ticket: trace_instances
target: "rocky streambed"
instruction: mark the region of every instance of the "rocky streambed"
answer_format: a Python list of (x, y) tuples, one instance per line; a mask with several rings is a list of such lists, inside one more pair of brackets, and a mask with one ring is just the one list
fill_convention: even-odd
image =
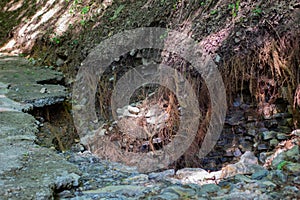
[[(46, 106), (60, 104), (66, 100), (68, 93), (65, 87), (61, 85), (63, 75), (47, 68), (35, 68), (23, 58), (2, 56), (0, 60), (0, 168), (0, 199), (163, 199), (299, 199), (300, 173), (300, 158), (299, 154), (300, 130), (290, 130), (292, 117), (287, 108), (274, 107), (271, 113), (269, 108), (265, 107), (264, 118), (260, 120), (253, 114), (250, 104), (244, 104), (238, 98), (227, 115), (225, 127), (217, 144), (212, 152), (202, 160), (203, 168), (186, 168), (178, 170), (170, 169), (144, 174), (138, 172), (136, 168), (117, 163), (102, 160), (84, 149), (74, 137), (70, 138), (75, 145), (69, 150), (62, 153), (51, 146), (44, 147), (37, 144), (45, 123), (40, 119), (38, 120), (26, 112)], [(43, 132), (42, 137), (53, 134), (53, 128), (48, 132)], [(63, 127), (58, 128), (56, 133), (63, 132)], [(59, 139), (54, 135), (47, 138), (55, 138), (59, 144)]]

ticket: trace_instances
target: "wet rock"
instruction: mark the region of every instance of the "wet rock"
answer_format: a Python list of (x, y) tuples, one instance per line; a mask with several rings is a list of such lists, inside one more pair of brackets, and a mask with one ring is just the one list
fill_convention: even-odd
[(277, 128), (278, 132), (289, 134), (291, 132), (291, 128), (287, 126), (280, 126), (278, 127)]
[(288, 162), (285, 166), (285, 168), (288, 172), (297, 176), (299, 176), (300, 174), (300, 163), (294, 163)]
[(249, 129), (247, 132), (248, 135), (255, 137), (256, 135), (257, 134), (255, 129)]
[(277, 133), (276, 138), (279, 140), (284, 140), (288, 139), (288, 135), (283, 133)]
[(278, 145), (279, 141), (276, 139), (271, 139), (269, 142), (270, 147), (276, 147)]
[(284, 174), (282, 170), (273, 170), (269, 173), (268, 177), (270, 180), (274, 180), (276, 182), (281, 183), (285, 183), (287, 180), (287, 176), (288, 175)]
[(68, 173), (67, 171), (63, 171), (61, 176), (59, 176), (56, 178), (55, 185), (57, 190), (68, 189), (69, 189), (80, 186), (79, 185), (79, 180), (80, 176), (78, 174), (72, 173)]
[(293, 179), (293, 183), (298, 184), (299, 186), (300, 182), (300, 177), (298, 176)]
[(148, 180), (148, 175), (142, 174), (138, 174), (140, 175), (134, 175), (127, 178), (122, 181), (123, 184), (135, 184), (145, 182), (149, 181)]
[(251, 151), (252, 151), (252, 143), (248, 141), (243, 141), (239, 144), (239, 148), (240, 148), (242, 152)]
[(244, 122), (242, 121), (245, 119), (244, 116), (244, 112), (242, 111), (235, 111), (232, 115), (228, 116), (225, 120), (225, 124), (226, 123), (232, 126), (238, 125)]
[(268, 175), (269, 171), (264, 169), (260, 170), (256, 172), (251, 175), (251, 179), (260, 180), (264, 178)]
[(265, 163), (266, 159), (271, 155), (272, 155), (272, 152), (261, 152), (259, 155), (259, 160), (261, 163)]
[(108, 186), (93, 190), (83, 191), (84, 196), (85, 195), (89, 195), (91, 197), (97, 195), (98, 195), (98, 197), (106, 198), (111, 197), (116, 197), (120, 195), (130, 197), (136, 197), (142, 194), (145, 189), (143, 186), (133, 185), (117, 185), (115, 186)]
[(278, 133), (274, 131), (266, 131), (262, 132), (262, 139), (264, 140), (268, 140), (274, 138), (275, 138), (275, 137)]
[(153, 172), (148, 175), (149, 177), (149, 179), (153, 179), (160, 180), (166, 179), (166, 177), (171, 176), (173, 176), (175, 174), (175, 170), (173, 169), (168, 169), (170, 170), (166, 170), (162, 172)]
[(153, 199), (169, 200), (175, 200), (179, 199), (179, 195), (175, 194), (177, 193), (168, 192), (164, 192), (159, 195), (154, 196), (149, 198), (151, 199), (155, 200)]
[(286, 152), (286, 155), (289, 160), (297, 162), (300, 160), (300, 150), (299, 146), (295, 146), (293, 147), (289, 150)]
[(222, 171), (221, 177), (224, 178), (233, 176), (237, 174), (251, 174), (255, 172), (256, 170), (263, 169), (262, 167), (258, 165), (258, 160), (254, 155), (252, 152), (246, 151), (241, 157), (240, 161), (234, 164), (230, 164), (223, 168), (222, 167), (221, 173)]
[(278, 124), (277, 120), (273, 119), (274, 120), (268, 120), (264, 121), (265, 127), (268, 128), (275, 128), (279, 125)]
[(208, 193), (206, 194), (212, 193), (216, 193), (222, 188), (215, 184), (205, 184), (207, 185), (202, 185), (200, 189), (200, 193)]
[(263, 144), (258, 144), (257, 148), (259, 151), (263, 150), (267, 150), (268, 148), (268, 146), (266, 144), (262, 143)]
[(298, 136), (300, 136), (300, 129), (299, 129), (292, 131), (291, 135)]
[(168, 192), (170, 193), (174, 193), (178, 195), (180, 199), (181, 198), (183, 197), (190, 198), (196, 195), (196, 191), (190, 188), (187, 188), (179, 186), (173, 185), (175, 186), (170, 186), (162, 190), (162, 193)]

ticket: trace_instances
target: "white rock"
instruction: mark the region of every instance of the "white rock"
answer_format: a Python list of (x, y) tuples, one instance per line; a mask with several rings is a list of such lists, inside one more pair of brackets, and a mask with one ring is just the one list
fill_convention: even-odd
[(130, 106), (129, 104), (128, 109), (129, 113), (134, 114), (138, 114), (140, 111), (140, 109), (136, 107)]

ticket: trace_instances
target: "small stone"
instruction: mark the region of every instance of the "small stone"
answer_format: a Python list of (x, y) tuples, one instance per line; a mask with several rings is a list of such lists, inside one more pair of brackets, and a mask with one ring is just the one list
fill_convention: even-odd
[(263, 144), (259, 144), (257, 147), (257, 148), (259, 151), (262, 150), (267, 150), (268, 148), (268, 146), (266, 144), (262, 143)]
[(256, 130), (254, 129), (250, 129), (247, 131), (247, 135), (254, 136), (252, 137), (256, 136)]
[(64, 64), (64, 60), (63, 60), (60, 58), (57, 59), (55, 64), (59, 67), (63, 65)]
[(242, 33), (238, 31), (237, 33), (236, 31), (236, 36), (238, 37), (242, 35)]
[(280, 170), (272, 170), (274, 171), (270, 171), (268, 175), (267, 174), (268, 179), (276, 181), (282, 183), (286, 183), (287, 179), (287, 175), (282, 172), (284, 171)]
[(256, 180), (260, 180), (267, 176), (269, 172), (268, 170), (260, 170), (251, 175), (251, 178)]
[(300, 177), (298, 176), (293, 179), (293, 183), (300, 185)]
[(128, 111), (132, 114), (138, 114), (140, 111), (140, 109), (136, 107), (130, 106), (130, 104), (128, 107)]
[(147, 176), (149, 176), (149, 179), (154, 179), (161, 180), (165, 178), (165, 177), (172, 176), (175, 174), (175, 170), (173, 169), (168, 169), (170, 170), (166, 170), (162, 172), (155, 172), (151, 173)]
[(268, 120), (264, 122), (265, 126), (268, 128), (275, 128), (279, 125), (278, 124), (277, 120), (273, 119), (275, 120)]
[(241, 174), (237, 174), (234, 178), (236, 181), (241, 182), (250, 183), (255, 181), (251, 179), (246, 176)]
[(278, 145), (279, 141), (276, 139), (271, 139), (269, 142), (270, 146), (272, 147), (276, 147)]
[(287, 171), (289, 171), (291, 173), (296, 174), (294, 175), (299, 176), (300, 174), (300, 163), (289, 163), (291, 162), (287, 163), (285, 167)]
[(241, 156), (242, 154), (239, 148), (235, 148), (234, 152), (233, 153), (234, 156), (237, 157)]
[(240, 39), (239, 38), (235, 38), (234, 41), (235, 43), (239, 43), (240, 41)]
[(168, 200), (175, 200), (179, 199), (179, 197), (176, 193), (168, 192), (164, 192), (161, 194), (156, 196), (152, 196), (154, 197), (150, 199), (153, 199)]
[(262, 132), (262, 139), (264, 140), (268, 140), (274, 138), (275, 138), (275, 137), (277, 133), (274, 131), (266, 131)]
[(218, 185), (214, 184), (205, 184), (207, 185), (202, 185), (200, 191), (200, 192), (207, 193), (213, 193), (217, 192), (221, 189)]
[(289, 136), (283, 133), (277, 133), (276, 138), (279, 140), (286, 140), (288, 137)]
[(167, 192), (172, 193), (179, 194), (180, 196), (191, 197), (189, 196), (194, 196), (196, 193), (196, 191), (190, 188), (185, 188), (180, 186), (174, 185), (172, 186), (170, 186), (162, 190), (163, 193)]
[(291, 135), (298, 136), (300, 136), (300, 129), (295, 129), (297, 130), (292, 131)]
[(291, 161), (298, 162), (300, 159), (300, 153), (299, 146), (295, 146), (293, 147), (289, 150), (286, 152), (285, 153), (288, 160)]
[(275, 188), (277, 185), (274, 183), (270, 181), (264, 181), (260, 183), (263, 183), (261, 184), (268, 186), (270, 188)]
[(251, 142), (247, 141), (244, 141), (240, 143), (239, 148), (240, 148), (242, 152), (251, 151), (252, 151), (252, 146)]
[(42, 89), (41, 87), (40, 93), (44, 94), (47, 93), (51, 93), (46, 89), (48, 88), (43, 87)]
[(293, 118), (288, 118), (287, 120), (286, 118), (287, 124), (288, 126), (292, 127), (293, 125)]
[(219, 63), (221, 59), (221, 58), (217, 53), (216, 55), (215, 62)]
[(139, 50), (135, 49), (132, 49), (130, 52), (130, 56), (134, 56), (137, 52)]
[(291, 131), (291, 128), (287, 126), (280, 126), (277, 128), (279, 132), (284, 133), (288, 133), (288, 135)]

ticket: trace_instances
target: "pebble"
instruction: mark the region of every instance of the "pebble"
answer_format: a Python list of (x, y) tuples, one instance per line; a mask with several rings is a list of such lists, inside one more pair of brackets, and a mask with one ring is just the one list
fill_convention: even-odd
[(284, 140), (288, 139), (288, 135), (283, 133), (277, 133), (276, 138), (279, 140)]
[(260, 150), (267, 150), (268, 148), (268, 146), (266, 144), (262, 143), (263, 144), (258, 144), (257, 149)]
[(140, 109), (136, 107), (130, 106), (130, 104), (128, 107), (128, 111), (132, 114), (138, 114), (140, 111)]
[(260, 170), (256, 172), (251, 175), (251, 179), (260, 180), (267, 176), (269, 172), (268, 170)]
[(275, 137), (277, 133), (274, 131), (266, 131), (262, 132), (262, 139), (264, 140), (268, 140), (274, 138), (275, 138)]
[(276, 147), (278, 145), (279, 141), (276, 139), (272, 139), (269, 141), (269, 145), (272, 147)]

